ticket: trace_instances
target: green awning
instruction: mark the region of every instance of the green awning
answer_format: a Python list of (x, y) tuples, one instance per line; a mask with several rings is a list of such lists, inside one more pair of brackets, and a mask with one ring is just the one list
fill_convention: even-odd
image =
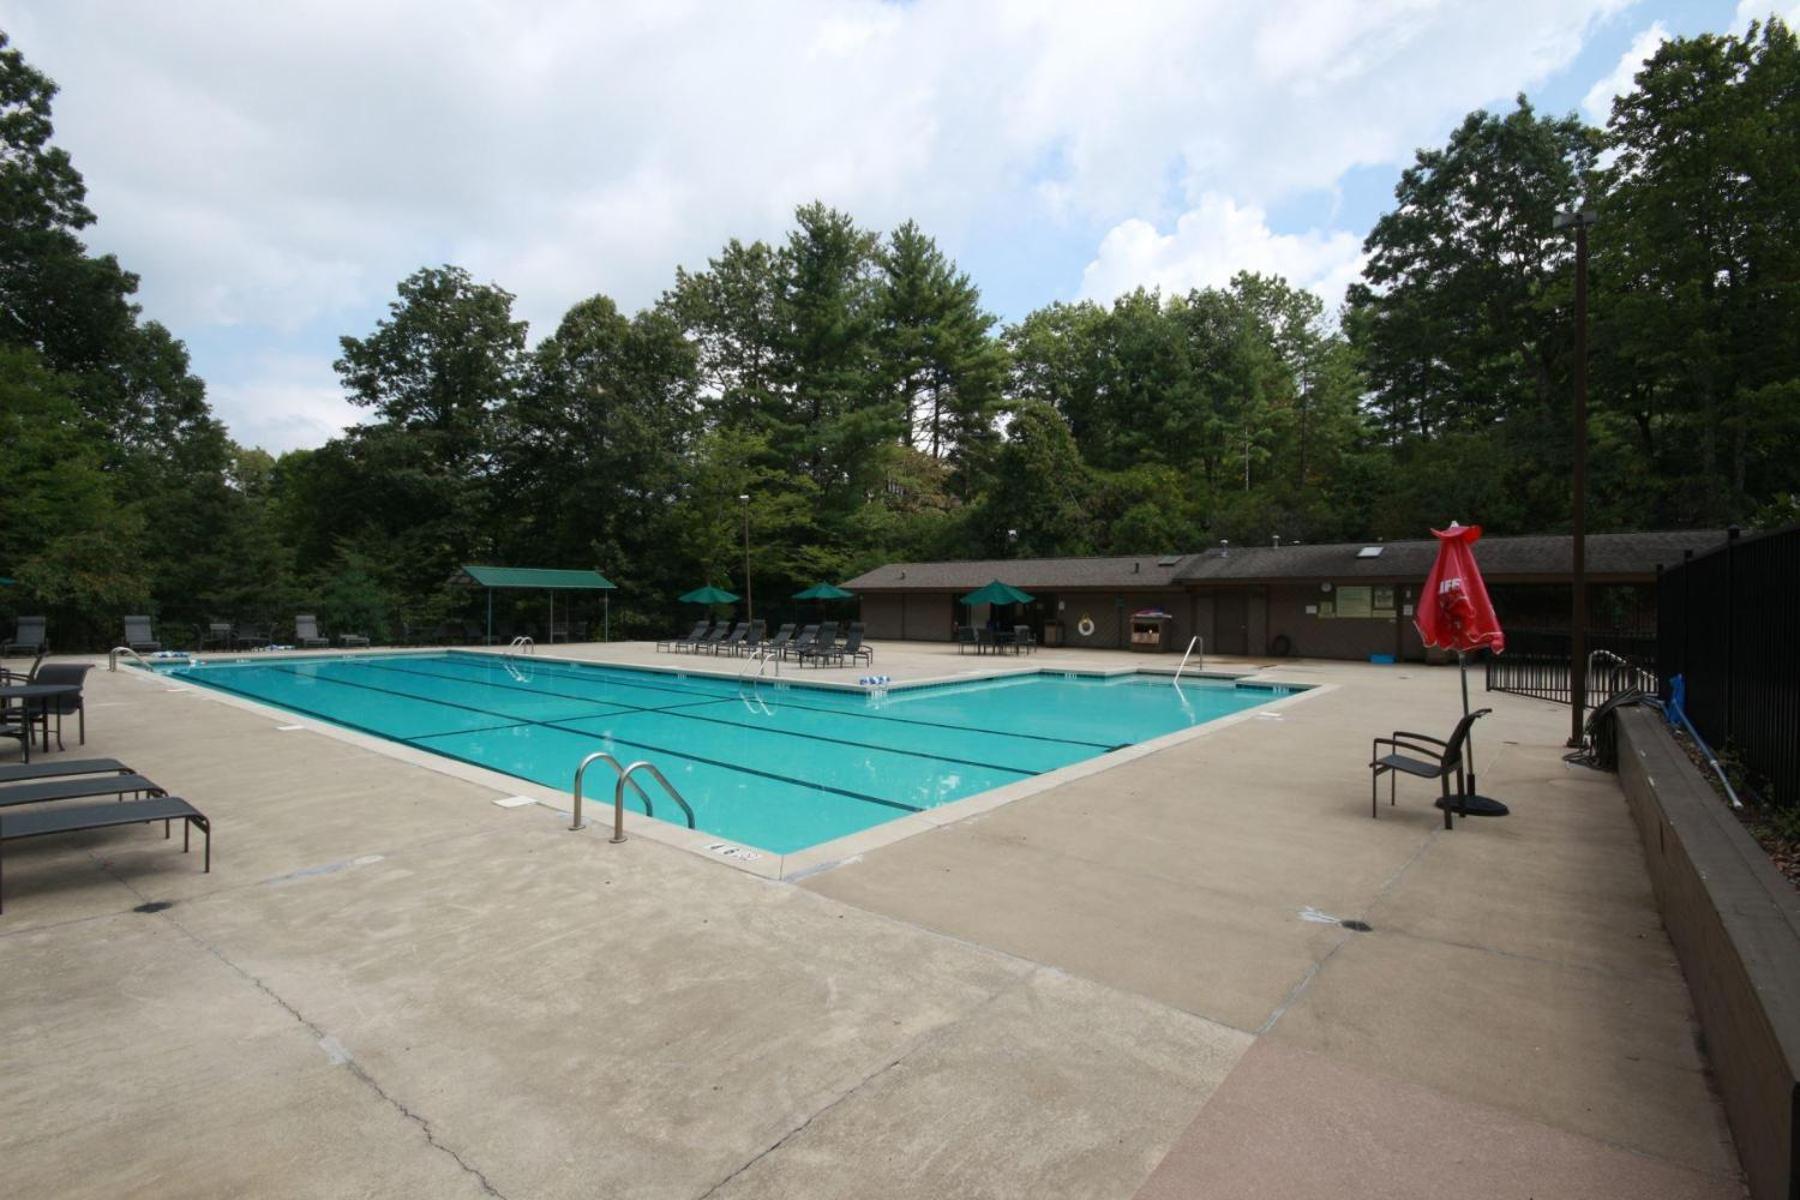
[(996, 580), (975, 591), (961, 597), (961, 602), (968, 605), (1029, 603), (1034, 599), (1031, 595), (1000, 581)]
[(796, 593), (792, 598), (796, 600), (839, 600), (855, 598), (855, 594), (828, 583), (821, 582), (803, 591)]
[(678, 597), (680, 602), (706, 605), (735, 603), (739, 598), (737, 595), (712, 586), (705, 586)]
[(592, 590), (615, 589), (616, 585), (594, 570), (587, 570), (500, 567), (476, 565), (463, 565), (460, 570), (480, 587), (549, 590)]

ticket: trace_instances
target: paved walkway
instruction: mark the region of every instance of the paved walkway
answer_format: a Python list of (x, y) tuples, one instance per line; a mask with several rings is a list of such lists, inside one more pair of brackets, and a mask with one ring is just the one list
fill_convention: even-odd
[[(1377, 725), (1440, 729), (1458, 704), (1452, 670), (1290, 663), (1282, 677), (1337, 686), (1282, 710), (876, 850), (797, 884), (774, 882), (642, 837), (616, 847), (538, 807), (499, 809), (494, 790), (271, 715), (125, 673), (91, 677), (88, 752), (116, 755), (193, 800), (216, 820), (213, 874), (148, 831), (9, 846), (0, 945), (0, 1159), (18, 1196), (1132, 1196), (1735, 1197), (1742, 1194), (1728, 1132), (1707, 1083), (1687, 994), (1651, 900), (1638, 846), (1614, 781), (1561, 763), (1562, 710), (1500, 696), (1477, 741), (1483, 790), (1512, 804), (1515, 816), (1445, 832), (1422, 784), (1369, 820), (1365, 761)], [(932, 647), (882, 648), (885, 674), (973, 671), (977, 661)], [(1142, 658), (1068, 651), (1036, 660), (1139, 665)], [(583, 657), (649, 658), (649, 648), (582, 647)]]

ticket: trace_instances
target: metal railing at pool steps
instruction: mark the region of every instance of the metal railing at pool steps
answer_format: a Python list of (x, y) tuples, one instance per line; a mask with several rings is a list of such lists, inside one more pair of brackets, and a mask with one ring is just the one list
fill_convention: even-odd
[(648, 771), (685, 813), (688, 829), (696, 828), (695, 814), (688, 802), (655, 765), (647, 760), (638, 760), (625, 767), (610, 752), (593, 752), (581, 761), (575, 773), (572, 796), (573, 804), (571, 831), (582, 830), (583, 783), (586, 770), (593, 763), (603, 760), (617, 772), (614, 800), (613, 844), (626, 841), (623, 822), (625, 790), (629, 784), (643, 801), (647, 816), (654, 816), (652, 797), (631, 776), (640, 771)]

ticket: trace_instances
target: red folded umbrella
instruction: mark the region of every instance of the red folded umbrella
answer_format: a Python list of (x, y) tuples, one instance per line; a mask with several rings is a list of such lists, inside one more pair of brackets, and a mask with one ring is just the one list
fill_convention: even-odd
[(1463, 652), (1485, 647), (1498, 654), (1504, 650), (1505, 637), (1491, 603), (1472, 550), (1482, 533), (1480, 526), (1462, 526), (1453, 522), (1448, 530), (1432, 530), (1439, 541), (1439, 553), (1422, 589), (1415, 622), (1425, 645)]

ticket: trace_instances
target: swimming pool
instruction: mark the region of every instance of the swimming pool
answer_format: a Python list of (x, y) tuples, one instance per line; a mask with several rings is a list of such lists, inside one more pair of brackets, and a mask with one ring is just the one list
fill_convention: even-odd
[[(197, 662), (158, 670), (167, 675), (565, 791), (581, 758), (596, 750), (655, 763), (693, 807), (699, 830), (769, 852), (785, 854), (1267, 703), (1294, 689), (1202, 679), (1173, 687), (1166, 677), (1041, 673), (872, 693), (765, 680), (753, 689), (729, 677), (450, 651), (446, 653)], [(609, 771), (589, 778), (588, 793), (610, 802), (614, 776)], [(682, 820), (674, 804), (657, 804), (655, 816)]]

